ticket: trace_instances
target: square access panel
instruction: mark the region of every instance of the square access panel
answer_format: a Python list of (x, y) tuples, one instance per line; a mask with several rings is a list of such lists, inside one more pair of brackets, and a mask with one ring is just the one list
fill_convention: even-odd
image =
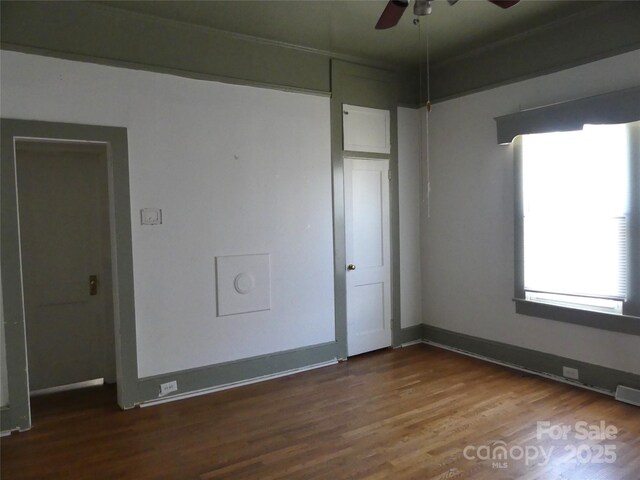
[(162, 224), (162, 210), (158, 208), (144, 208), (140, 210), (141, 214), (141, 225), (158, 225)]
[(271, 308), (270, 301), (271, 297), (270, 286), (270, 254), (251, 254), (249, 255), (240, 255), (216, 257), (217, 301), (217, 315), (222, 316), (267, 310)]

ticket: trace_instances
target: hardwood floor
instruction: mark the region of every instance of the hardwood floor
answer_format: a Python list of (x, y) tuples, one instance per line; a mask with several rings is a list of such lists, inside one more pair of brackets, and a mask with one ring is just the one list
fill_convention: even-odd
[[(607, 396), (519, 372), (426, 345), (417, 345), (403, 349), (380, 351), (354, 358), (347, 362), (288, 377), (149, 408), (121, 411), (116, 407), (114, 387), (100, 387), (33, 398), (33, 430), (1, 439), (1, 479), (348, 479), (483, 479), (640, 480), (640, 409), (617, 402)], [(605, 424), (618, 429), (614, 439), (576, 439), (576, 423), (582, 421), (591, 426)], [(536, 438), (537, 421), (572, 427), (566, 439)], [(507, 458), (499, 460), (483, 459), (499, 451), (500, 444), (507, 448)], [(526, 452), (539, 458), (527, 462), (518, 455)], [(540, 465), (544, 453), (551, 451), (548, 463)]]

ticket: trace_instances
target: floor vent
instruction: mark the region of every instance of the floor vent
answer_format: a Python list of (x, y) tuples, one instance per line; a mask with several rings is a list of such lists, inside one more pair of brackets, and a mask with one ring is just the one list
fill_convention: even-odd
[(640, 390), (618, 385), (616, 390), (615, 399), (623, 402), (631, 404), (636, 406), (640, 406)]

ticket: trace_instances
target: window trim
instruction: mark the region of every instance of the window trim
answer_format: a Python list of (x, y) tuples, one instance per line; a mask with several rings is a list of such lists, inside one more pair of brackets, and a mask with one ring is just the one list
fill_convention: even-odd
[[(531, 316), (554, 320), (606, 330), (636, 335), (640, 335), (640, 161), (631, 162), (630, 177), (632, 184), (631, 192), (630, 230), (628, 282), (628, 299), (623, 305), (623, 314), (616, 314), (529, 300), (525, 299), (524, 276), (524, 228), (523, 205), (523, 153), (522, 136), (518, 136), (513, 140), (514, 152), (514, 300), (516, 313)], [(630, 127), (630, 155), (636, 159), (640, 153), (640, 122)]]
[(527, 300), (523, 298), (514, 298), (516, 314), (518, 314), (570, 323), (599, 329), (635, 335), (640, 335), (640, 318), (635, 316), (613, 314), (602, 312), (568, 307), (552, 304)]
[(626, 89), (525, 110), (501, 116), (495, 118), (498, 145), (506, 145), (511, 144), (518, 135), (580, 130), (586, 124), (623, 124), (635, 122), (640, 120), (640, 86)]

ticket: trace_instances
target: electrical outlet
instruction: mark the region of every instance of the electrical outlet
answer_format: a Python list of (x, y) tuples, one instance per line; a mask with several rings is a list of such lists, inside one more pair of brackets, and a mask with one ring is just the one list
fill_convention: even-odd
[(579, 373), (578, 369), (564, 366), (563, 369), (563, 376), (570, 379), (578, 380), (579, 378)]
[(172, 381), (170, 382), (164, 383), (160, 385), (160, 388), (159, 397), (162, 397), (167, 395), (178, 390), (177, 383), (177, 381)]

